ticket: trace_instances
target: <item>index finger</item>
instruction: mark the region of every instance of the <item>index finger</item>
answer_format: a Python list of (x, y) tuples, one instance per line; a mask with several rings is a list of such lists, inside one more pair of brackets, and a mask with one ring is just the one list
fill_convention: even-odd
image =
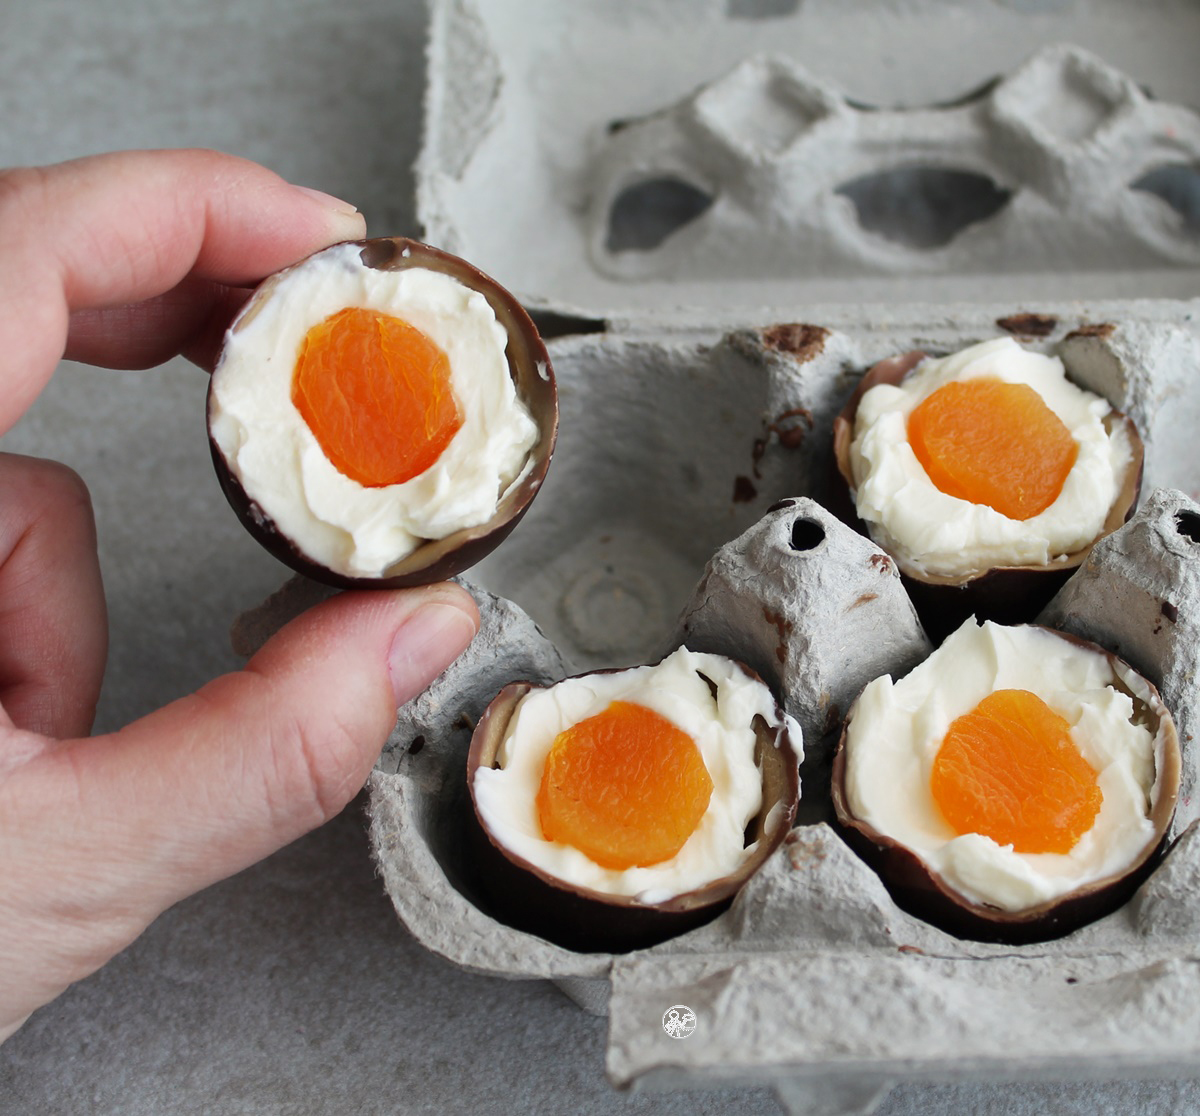
[(328, 244), (364, 235), (364, 220), (347, 203), (292, 185), (265, 168), (243, 159), (208, 151), (182, 150), (98, 155), (46, 168), (25, 168), (0, 172), (0, 419), (0, 433), (9, 428), (40, 392), (63, 354), (71, 311), (138, 302), (174, 289), (188, 274), (230, 285), (249, 284)]

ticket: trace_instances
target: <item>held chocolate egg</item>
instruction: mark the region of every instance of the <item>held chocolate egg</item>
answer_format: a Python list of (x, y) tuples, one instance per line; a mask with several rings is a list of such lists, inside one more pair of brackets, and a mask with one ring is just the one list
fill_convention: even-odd
[(836, 814), (852, 846), (875, 867), (897, 901), (912, 913), (961, 937), (1018, 943), (1060, 936), (1123, 903), (1152, 868), (1165, 839), (1178, 795), (1181, 762), (1177, 729), (1153, 686), (1115, 656), (1092, 644), (1046, 628), (967, 622), (922, 664), (896, 683), (886, 676), (871, 682), (850, 711), (835, 760), (831, 786)]
[(427, 583), (458, 573), (486, 555), (515, 526), (538, 490), (549, 466), (557, 431), (557, 396), (550, 360), (530, 318), (509, 292), (471, 265), (434, 248), (400, 237), (334, 245), (269, 278), (253, 295), (228, 332), (208, 393), (208, 427), (214, 463), (225, 495), (251, 533), (283, 562), (320, 581), (343, 587), (394, 587)]
[(953, 630), (970, 614), (1013, 622), (1031, 620), (1100, 539), (1126, 521), (1136, 506), (1142, 471), (1142, 443), (1132, 422), (1101, 399), (1067, 381), (1060, 360), (1022, 349), (1012, 338), (999, 338), (935, 361), (917, 352), (881, 362), (868, 372), (834, 425), (834, 444), (838, 470), (854, 504), (847, 517), (857, 517), (873, 540), (894, 558), (928, 631), (936, 637)]
[(517, 682), (502, 690), (478, 724), (469, 750), (467, 774), (482, 850), (481, 884), (502, 920), (579, 951), (622, 950), (646, 946), (706, 922), (722, 911), (742, 884), (782, 841), (791, 825), (799, 794), (800, 731), (755, 673), (731, 659), (681, 648), (656, 665), (582, 675), (545, 688)]

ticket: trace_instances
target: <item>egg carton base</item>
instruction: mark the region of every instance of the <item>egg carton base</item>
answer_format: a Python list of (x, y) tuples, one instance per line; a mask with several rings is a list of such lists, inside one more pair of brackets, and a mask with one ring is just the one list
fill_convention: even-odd
[[(829, 426), (862, 371), (877, 359), (913, 348), (945, 352), (1005, 331), (1063, 357), (1073, 375), (1146, 423), (1150, 476), (1187, 485), (1194, 476), (1196, 324), (1175, 304), (1027, 304), (948, 308), (848, 308), (811, 321), (741, 327), (727, 334), (692, 327), (565, 338), (551, 346), (564, 402), (563, 433), (551, 477), (519, 530), (471, 576), (484, 625), (474, 645), (424, 695), (404, 708), (370, 783), (371, 837), (385, 887), (405, 925), (431, 950), (469, 970), (508, 979), (551, 979), (587, 1011), (612, 1013), (609, 1072), (617, 1083), (685, 1086), (718, 1079), (778, 1082), (780, 1091), (799, 1098), (829, 1064), (841, 1067), (825, 1083), (836, 1097), (859, 1073), (873, 1081), (1174, 1073), (1194, 1055), (1191, 996), (1200, 862), (1194, 830), (1184, 832), (1163, 864), (1126, 907), (1062, 940), (1016, 949), (955, 940), (896, 908), (881, 883), (826, 824), (819, 769), (834, 711), (861, 682), (855, 671), (901, 673), (928, 648), (879, 551), (828, 514)], [(787, 678), (784, 686), (810, 695), (792, 703), (809, 721), (803, 824), (715, 923), (633, 956), (577, 954), (503, 925), (474, 893), (460, 826), (468, 807), (462, 775), (471, 727), (502, 684), (517, 677), (547, 683), (581, 668), (651, 660), (667, 650), (688, 624)], [(1176, 700), (1187, 746), (1195, 702), (1187, 626), (1200, 601), (1189, 563), (1198, 508), (1184, 491), (1149, 492), (1138, 517), (1071, 581), (1046, 615), (1072, 631), (1108, 623), (1100, 643), (1116, 643)], [(1009, 1054), (981, 1028), (959, 1049), (955, 1036), (998, 995), (1043, 1039), (1073, 1018), (1112, 1015), (1120, 1029), (1092, 1033), (1105, 1056)], [(748, 1003), (767, 978), (788, 980), (785, 989), (760, 988), (768, 1003), (820, 995), (839, 1027), (832, 1038), (776, 1057), (736, 1038), (769, 1025)], [(569, 616), (567, 588), (583, 579), (619, 604), (626, 568), (643, 543), (670, 551), (672, 562), (636, 561), (634, 587), (654, 581), (658, 618), (629, 639), (627, 612), (599, 607)], [(659, 994), (699, 999), (723, 1037), (717, 1045), (668, 1040), (648, 1002)], [(242, 626), (247, 651), (314, 594), (301, 583)], [(808, 629), (840, 630), (848, 606), (860, 601), (855, 639), (867, 653), (839, 654)], [(790, 549), (797, 522), (818, 525), (823, 538), (767, 574), (769, 546)], [(1178, 1004), (1182, 1023), (1162, 1035), (1158, 1014)], [(582, 615), (613, 630), (577, 640)], [(882, 980), (888, 1004), (876, 1007), (863, 990)], [(595, 662), (599, 649), (620, 647), (625, 662)], [(904, 1015), (894, 1047), (878, 1037), (896, 1023)]]

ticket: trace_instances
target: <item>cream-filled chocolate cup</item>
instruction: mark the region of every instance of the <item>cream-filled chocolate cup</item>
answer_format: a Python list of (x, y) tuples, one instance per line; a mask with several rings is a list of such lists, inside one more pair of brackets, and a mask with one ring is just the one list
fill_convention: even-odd
[(578, 676), (544, 688), (516, 682), (500, 692), (476, 728), (468, 756), (467, 780), (488, 857), (481, 881), (504, 921), (579, 950), (622, 950), (652, 944), (713, 918), (783, 839), (791, 825), (799, 793), (800, 732), (756, 674), (732, 659), (680, 649), (658, 664)]
[(897, 682), (885, 676), (868, 685), (849, 713), (834, 764), (832, 791), (837, 816), (853, 846), (874, 866), (899, 903), (910, 912), (962, 937), (1015, 943), (1058, 937), (1123, 903), (1154, 865), (1174, 811), (1181, 774), (1177, 731), (1155, 688), (1113, 654), (1065, 634), (1034, 626), (967, 622), (923, 663)]
[[(849, 492), (852, 513), (875, 542), (893, 556), (931, 635), (944, 635), (973, 614), (1010, 622), (1030, 620), (1087, 555), (1094, 543), (1124, 523), (1136, 507), (1142, 471), (1143, 445), (1132, 422), (1104, 400), (1069, 383), (1058, 360), (1025, 350), (1008, 337), (979, 344), (937, 361), (915, 352), (879, 363), (866, 374), (834, 425), (834, 445), (838, 471)], [(1044, 430), (1054, 426), (1071, 459), (1047, 499), (1024, 512), (984, 502), (994, 497), (959, 487), (940, 462), (929, 463), (912, 425), (930, 399), (943, 389), (960, 392), (997, 387), (1026, 394), (1042, 424), (997, 419), (993, 430), (965, 431), (963, 439), (1002, 444), (997, 462), (1012, 461), (1003, 444), (1032, 460), (1031, 477), (1040, 482), (1043, 469), (1035, 457)], [(1014, 478), (1010, 488), (1018, 492), (1022, 483)]]
[(254, 294), (228, 332), (208, 394), (208, 427), (214, 462), (225, 493), (249, 531), (279, 558), (308, 575), (339, 586), (399, 586), (425, 583), (453, 575), (482, 558), (516, 525), (546, 476), (557, 432), (557, 393), (548, 355), (530, 319), (512, 295), (476, 268), (444, 252), (402, 237), (334, 245), (269, 278)]

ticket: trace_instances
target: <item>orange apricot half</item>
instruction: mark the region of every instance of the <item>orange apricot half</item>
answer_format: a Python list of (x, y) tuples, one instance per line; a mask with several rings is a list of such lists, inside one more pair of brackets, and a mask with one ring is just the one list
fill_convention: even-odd
[(464, 422), (451, 387), (448, 357), (429, 337), (407, 322), (375, 310), (353, 307), (341, 310), (311, 328), (304, 338), (292, 382), (292, 400), (335, 469), (367, 488), (405, 483), (433, 466)]
[(1096, 773), (1071, 738), (1069, 722), (1030, 691), (1010, 689), (992, 692), (969, 712), (953, 720), (933, 764), (930, 789), (946, 821), (957, 834), (979, 833), (1022, 853), (1068, 853), (1094, 823), (1103, 799)]
[(988, 378), (951, 382), (933, 392), (914, 409), (908, 420), (908, 441), (933, 484), (948, 495), (987, 506), (1014, 520), (1027, 520), (1047, 509), (1058, 497), (1077, 456), (1078, 446), (1067, 427), (1032, 387)]
[(635, 702), (613, 701), (605, 710), (558, 733), (550, 749), (535, 802), (544, 838), (575, 847), (603, 867), (618, 870), (661, 863), (677, 854), (698, 826), (707, 809), (714, 785), (693, 738), (660, 714)]

